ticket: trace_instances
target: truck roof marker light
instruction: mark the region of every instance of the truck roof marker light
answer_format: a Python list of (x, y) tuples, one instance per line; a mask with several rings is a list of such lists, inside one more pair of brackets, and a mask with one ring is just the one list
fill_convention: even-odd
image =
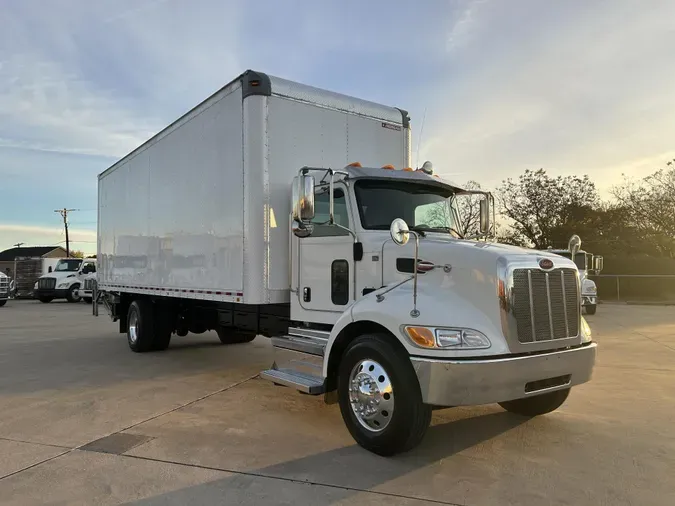
[(389, 164), (382, 166), (382, 169), (389, 170), (395, 170), (395, 167), (393, 165)]
[(353, 162), (349, 164), (348, 163), (347, 167), (352, 167), (361, 168), (362, 166), (360, 162)]
[(425, 327), (405, 327), (406, 332), (412, 341), (419, 346), (426, 348), (431, 348), (435, 347), (435, 338), (433, 332), (429, 329)]
[(407, 168), (403, 168), (402, 170), (408, 172), (413, 172), (413, 169), (410, 167), (405, 167)]

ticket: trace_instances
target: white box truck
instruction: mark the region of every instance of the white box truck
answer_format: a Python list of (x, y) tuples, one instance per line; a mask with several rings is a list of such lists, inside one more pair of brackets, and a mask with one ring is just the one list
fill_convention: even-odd
[[(172, 336), (215, 330), (223, 344), (248, 342), (258, 335), (270, 337), (276, 354), (273, 366), (260, 377), (339, 404), (343, 419), (357, 443), (382, 456), (409, 450), (423, 438), (434, 408), (499, 402), (507, 410), (529, 416), (552, 412), (564, 402), (571, 388), (590, 380), (597, 349), (581, 313), (579, 274), (574, 262), (553, 254), (463, 238), (456, 231), (456, 200), (469, 193), (434, 176), (428, 163), (423, 171), (411, 169), (410, 120), (405, 111), (247, 71), (99, 175), (98, 271), (95, 298), (102, 302), (135, 353), (167, 349)], [(481, 233), (490, 236), (494, 215), (491, 194), (482, 194)]]

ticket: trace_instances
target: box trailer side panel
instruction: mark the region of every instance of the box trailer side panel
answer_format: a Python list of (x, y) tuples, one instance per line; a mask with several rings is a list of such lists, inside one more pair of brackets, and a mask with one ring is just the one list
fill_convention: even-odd
[(99, 176), (99, 282), (102, 289), (194, 298), (215, 298), (221, 300), (236, 300), (243, 290), (243, 226), (242, 94), (240, 83), (234, 83), (208, 99), (185, 116)]
[[(247, 247), (245, 257), (248, 273), (256, 269), (265, 269), (264, 277), (246, 276), (251, 282), (245, 290), (246, 300), (258, 299), (258, 294), (267, 296), (267, 300), (257, 300), (253, 303), (287, 303), (290, 299), (289, 221), (291, 210), (291, 182), (302, 166), (332, 168), (341, 171), (347, 164), (358, 161), (365, 166), (378, 166), (392, 164), (399, 169), (410, 166), (410, 131), (408, 115), (405, 111), (277, 78), (271, 77), (271, 97), (250, 96), (244, 101), (245, 133), (245, 185), (265, 185), (267, 200), (262, 204), (253, 201), (247, 208), (246, 237), (264, 236), (265, 248)], [(256, 137), (261, 130), (267, 133), (262, 139)], [(254, 286), (257, 281), (262, 281), (265, 286)]]

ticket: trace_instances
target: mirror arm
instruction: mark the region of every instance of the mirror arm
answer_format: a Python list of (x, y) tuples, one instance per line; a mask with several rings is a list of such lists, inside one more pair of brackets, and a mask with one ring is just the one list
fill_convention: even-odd
[(409, 231), (409, 233), (414, 235), (415, 239), (415, 253), (414, 262), (413, 285), (413, 309), (410, 313), (410, 317), (417, 318), (420, 314), (420, 313), (416, 306), (417, 302), (417, 293), (418, 271), (419, 242), (419, 234), (414, 231)]

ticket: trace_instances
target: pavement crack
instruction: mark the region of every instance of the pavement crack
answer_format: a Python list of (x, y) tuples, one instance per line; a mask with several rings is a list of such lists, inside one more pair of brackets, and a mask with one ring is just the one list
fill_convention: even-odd
[(10, 473), (0, 477), (0, 481), (10, 477), (20, 473), (36, 467), (40, 465), (51, 461), (67, 454), (71, 453), (74, 449), (70, 449), (56, 455), (46, 459), (40, 461)]
[(49, 443), (45, 443), (32, 441), (23, 440), (19, 439), (0, 436), (0, 440), (12, 442), (28, 444), (40, 446), (43, 446), (68, 450), (73, 448), (69, 446), (58, 445)]
[(198, 464), (175, 461), (170, 460), (137, 455), (121, 454), (120, 457), (129, 458), (153, 462), (176, 465), (186, 467), (214, 471), (224, 472), (229, 474), (261, 478), (276, 480), (297, 484), (310, 485), (361, 493), (367, 493), (387, 497), (405, 499), (421, 502), (449, 506), (468, 506), (467, 504), (439, 500), (430, 498), (410, 496), (406, 495), (360, 488), (331, 484), (308, 480), (303, 480), (273, 475), (252, 471), (243, 471)]

